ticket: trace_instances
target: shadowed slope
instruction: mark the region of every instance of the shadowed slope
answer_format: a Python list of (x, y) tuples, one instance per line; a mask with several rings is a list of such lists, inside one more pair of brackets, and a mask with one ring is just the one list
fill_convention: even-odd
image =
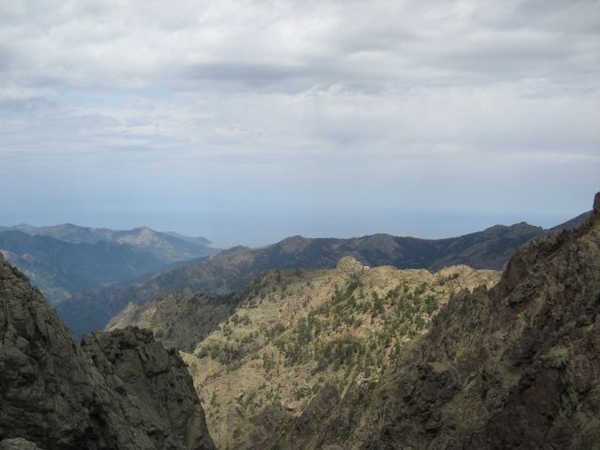
[(7, 440), (5, 447), (14, 443), (9, 439), (23, 438), (46, 450), (105, 449), (187, 449), (206, 450), (214, 448), (205, 424), (203, 411), (186, 368), (176, 351), (167, 352), (162, 345), (152, 339), (151, 332), (132, 328), (113, 333), (99, 333), (86, 337), (82, 348), (36, 289), (32, 288), (22, 274), (0, 259), (0, 441)]

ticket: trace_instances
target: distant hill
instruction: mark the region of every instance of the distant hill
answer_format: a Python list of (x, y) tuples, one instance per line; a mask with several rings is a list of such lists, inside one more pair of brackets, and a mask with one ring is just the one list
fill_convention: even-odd
[(565, 222), (548, 230), (549, 233), (556, 233), (560, 232), (564, 230), (571, 230), (576, 229), (582, 226), (590, 219), (592, 215), (592, 211), (588, 211), (577, 216), (576, 217)]
[(238, 247), (223, 251), (195, 264), (178, 268), (159, 274), (144, 282), (78, 294), (68, 301), (57, 306), (58, 312), (77, 335), (104, 328), (112, 316), (131, 302), (140, 306), (160, 292), (188, 289), (209, 294), (224, 295), (241, 289), (266, 270), (279, 269), (332, 269), (343, 256), (351, 256), (364, 265), (373, 267), (387, 265), (402, 269), (420, 268), (435, 271), (447, 266), (463, 264), (476, 269), (502, 269), (517, 247), (530, 240), (546, 233), (542, 228), (522, 223), (509, 226), (495, 226), (480, 232), (447, 239), (431, 240), (380, 234), (348, 239), (291, 237), (270, 246), (258, 249)]
[(0, 231), (20, 231), (32, 236), (47, 236), (62, 241), (77, 244), (92, 244), (100, 242), (105, 242), (128, 245), (156, 256), (164, 261), (175, 262), (192, 259), (213, 254), (216, 250), (209, 247), (212, 242), (202, 237), (188, 237), (172, 232), (158, 232), (146, 227), (140, 227), (129, 230), (115, 230), (104, 228), (97, 228), (83, 227), (67, 223), (53, 226), (36, 227), (25, 224), (9, 227), (0, 227)]
[(202, 238), (189, 238), (171, 233), (160, 233), (144, 227), (126, 231), (79, 227), (71, 224), (37, 228), (27, 225), (0, 228), (0, 251), (9, 262), (17, 267), (27, 275), (35, 286), (39, 288), (51, 303), (56, 304), (69, 298), (78, 291), (102, 288), (117, 282), (134, 279), (141, 276), (171, 268), (178, 263), (207, 256), (217, 251), (209, 247), (209, 241)]

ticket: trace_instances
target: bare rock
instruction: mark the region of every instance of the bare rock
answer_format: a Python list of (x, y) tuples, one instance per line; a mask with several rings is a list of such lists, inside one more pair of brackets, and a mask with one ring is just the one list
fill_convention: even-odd
[(194, 449), (201, 450), (215, 448), (206, 430), (203, 412), (188, 373), (178, 354), (166, 350), (152, 339), (151, 333), (140, 330), (125, 330), (115, 334), (103, 333), (86, 338), (82, 349), (38, 291), (30, 286), (24, 276), (0, 258), (0, 439), (4, 445), (18, 445), (18, 437), (46, 450), (105, 449)]
[(135, 400), (126, 414), (147, 429), (150, 438), (157, 449), (212, 449), (212, 443), (206, 427), (204, 415), (185, 364), (175, 349), (166, 350), (161, 343), (155, 341), (150, 330), (135, 328), (127, 328), (110, 332), (98, 332), (82, 338), (82, 348), (106, 379), (111, 381), (121, 395)]
[(350, 275), (356, 274), (361, 272), (364, 268), (364, 267), (359, 261), (354, 258), (350, 256), (346, 256), (341, 258), (338, 263), (336, 267), (339, 271), (345, 274)]

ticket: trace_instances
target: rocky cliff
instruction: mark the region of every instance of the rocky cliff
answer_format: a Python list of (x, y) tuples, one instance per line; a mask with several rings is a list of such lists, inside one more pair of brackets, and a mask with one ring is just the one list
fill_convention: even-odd
[(0, 258), (0, 448), (84, 449), (189, 449), (206, 450), (215, 448), (204, 423), (204, 415), (187, 370), (176, 351), (168, 351), (153, 339), (150, 332), (133, 328), (111, 333), (97, 333), (84, 339), (81, 347), (37, 290), (31, 287), (23, 275)]
[(363, 449), (600, 449), (600, 443), (600, 226), (600, 194), (596, 194), (592, 216), (581, 228), (540, 239), (519, 249), (510, 262), (499, 283), (493, 289), (479, 288), (472, 293), (464, 292), (452, 298), (434, 319), (429, 333), (414, 341), (409, 349), (402, 353), (378, 383), (354, 387), (348, 390), (341, 401), (331, 410), (314, 414), (308, 422), (319, 425), (308, 432), (299, 419), (278, 443), (282, 448)]

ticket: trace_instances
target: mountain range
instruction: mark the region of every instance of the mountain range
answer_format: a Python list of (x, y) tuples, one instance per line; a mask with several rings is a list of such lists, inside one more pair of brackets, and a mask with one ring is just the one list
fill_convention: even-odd
[(68, 224), (46, 227), (34, 227), (25, 224), (12, 227), (0, 227), (0, 250), (6, 259), (23, 271), (42, 292), (51, 303), (57, 304), (69, 298), (76, 292), (104, 287), (120, 281), (129, 280), (154, 272), (162, 271), (182, 262), (205, 257), (218, 251), (208, 246), (210, 242), (203, 238), (191, 238), (171, 233), (162, 233), (143, 227), (130, 230), (111, 230), (103, 228), (89, 228)]
[(112, 316), (130, 303), (142, 305), (162, 292), (189, 289), (194, 292), (217, 295), (227, 295), (241, 289), (266, 270), (281, 269), (333, 269), (342, 257), (351, 256), (364, 265), (373, 267), (387, 265), (402, 269), (415, 268), (436, 271), (447, 266), (461, 264), (477, 269), (502, 269), (517, 247), (534, 238), (544, 235), (549, 231), (524, 223), (519, 223), (511, 226), (494, 226), (483, 231), (452, 238), (433, 240), (378, 234), (348, 239), (291, 237), (269, 246), (256, 249), (237, 247), (222, 251), (194, 264), (182, 266), (134, 283), (128, 283), (90, 292), (81, 292), (57, 306), (57, 310), (77, 335), (104, 328)]
[(129, 230), (114, 230), (106, 228), (97, 228), (83, 227), (68, 223), (52, 226), (35, 227), (25, 224), (9, 227), (0, 227), (0, 231), (20, 231), (32, 236), (47, 236), (65, 242), (76, 244), (94, 244), (100, 242), (106, 242), (127, 245), (146, 251), (166, 261), (174, 262), (196, 258), (200, 256), (204, 256), (214, 250), (206, 250), (212, 242), (202, 237), (189, 237), (173, 232), (158, 232), (146, 227), (140, 227)]

